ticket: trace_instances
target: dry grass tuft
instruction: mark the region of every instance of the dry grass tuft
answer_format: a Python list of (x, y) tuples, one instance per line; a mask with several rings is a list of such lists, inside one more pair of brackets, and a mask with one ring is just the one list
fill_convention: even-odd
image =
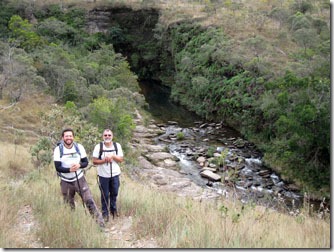
[(35, 93), (28, 97), (21, 100), (15, 104), (11, 104), (5, 100), (1, 100), (0, 107), (0, 114), (1, 118), (0, 125), (0, 141), (15, 144), (24, 144), (31, 145), (36, 142), (39, 136), (37, 131), (41, 128), (40, 113), (48, 110), (53, 102), (54, 102), (54, 98), (43, 94)]
[(0, 144), (0, 168), (1, 172), (0, 177), (1, 179), (14, 180), (22, 179), (27, 173), (31, 172), (34, 168), (31, 163), (31, 157), (28, 148), (21, 145), (16, 145), (8, 143), (6, 144)]

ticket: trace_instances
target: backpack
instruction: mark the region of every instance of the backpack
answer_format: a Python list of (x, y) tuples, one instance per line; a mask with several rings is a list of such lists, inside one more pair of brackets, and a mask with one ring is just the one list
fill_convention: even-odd
[[(60, 153), (60, 157), (61, 159), (64, 154), (63, 153), (64, 144), (63, 146), (63, 141), (59, 141), (57, 144), (57, 146), (59, 146)], [(75, 142), (73, 142), (73, 144), (77, 153), (81, 156), (81, 155), (78, 144)]]
[[(64, 145), (62, 140), (58, 142), (57, 141), (57, 146), (59, 146), (60, 153), (60, 157), (61, 159), (63, 155), (73, 155), (71, 154), (64, 154), (63, 151)], [(76, 153), (77, 153), (81, 156), (80, 150), (78, 144), (75, 142), (73, 142), (74, 148), (75, 146)], [(57, 174), (59, 177), (63, 177), (62, 176), (60, 172), (57, 172)]]
[[(104, 152), (111, 152), (114, 150), (103, 150), (103, 143), (101, 140), (100, 144), (99, 157), (100, 160), (102, 156), (103, 151)], [(116, 151), (116, 156), (118, 153), (118, 151), (116, 142), (113, 142), (115, 153)]]

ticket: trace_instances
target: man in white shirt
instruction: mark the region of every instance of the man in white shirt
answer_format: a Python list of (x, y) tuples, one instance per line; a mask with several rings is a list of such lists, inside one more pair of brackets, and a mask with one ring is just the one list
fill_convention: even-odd
[(68, 128), (63, 130), (62, 135), (62, 140), (60, 144), (54, 149), (54, 163), (56, 170), (58, 174), (61, 179), (60, 185), (62, 194), (65, 202), (70, 204), (71, 208), (75, 210), (75, 200), (74, 202), (75, 193), (78, 193), (82, 199), (84, 206), (86, 205), (89, 210), (90, 214), (95, 217), (100, 227), (104, 227), (104, 222), (103, 218), (96, 205), (83, 172), (83, 168), (87, 167), (88, 163), (88, 159), (84, 147), (80, 144), (74, 142), (74, 133), (72, 129)]
[(121, 174), (121, 170), (119, 164), (124, 161), (123, 156), (123, 151), (121, 146), (119, 143), (113, 142), (113, 132), (109, 129), (105, 129), (103, 133), (103, 142), (96, 145), (93, 151), (93, 164), (97, 166), (97, 171), (99, 179), (99, 184), (101, 195), (102, 215), (105, 221), (109, 221), (109, 211), (113, 217), (118, 216), (116, 203), (120, 184), (119, 175)]

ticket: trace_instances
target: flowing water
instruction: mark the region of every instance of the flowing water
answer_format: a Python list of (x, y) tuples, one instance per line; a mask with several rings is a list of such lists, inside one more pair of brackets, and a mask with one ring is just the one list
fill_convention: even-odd
[[(179, 158), (180, 171), (187, 176), (194, 182), (201, 186), (208, 186), (208, 179), (204, 179), (199, 173), (199, 164), (188, 156), (189, 145), (193, 144), (196, 148), (212, 146), (223, 149), (228, 147), (230, 156), (241, 156), (245, 157), (244, 162), (245, 166), (239, 172), (239, 179), (235, 184), (235, 189), (237, 190), (242, 201), (251, 201), (261, 202), (268, 206), (274, 206), (280, 200), (276, 195), (281, 195), (285, 205), (291, 209), (293, 206), (298, 207), (302, 202), (302, 196), (295, 190), (289, 190), (286, 182), (282, 180), (278, 174), (262, 164), (262, 154), (252, 145), (247, 145), (243, 148), (238, 148), (227, 142), (232, 139), (240, 139), (241, 135), (236, 131), (228, 127), (212, 127), (208, 130), (200, 127), (199, 124), (204, 124), (203, 119), (181, 106), (170, 101), (170, 89), (157, 83), (150, 81), (140, 82), (141, 93), (145, 96), (146, 101), (149, 105), (147, 110), (157, 122), (167, 125), (165, 136), (174, 135), (179, 131), (192, 136), (194, 140), (193, 143), (182, 143), (177, 142), (171, 143), (167, 146), (172, 154)], [(218, 190), (223, 190), (223, 184), (219, 182), (209, 185)], [(157, 144), (165, 145), (167, 144), (156, 140)], [(227, 161), (232, 165), (237, 164), (232, 161)], [(168, 122), (176, 122), (169, 125)], [(195, 126), (197, 130), (194, 130)]]

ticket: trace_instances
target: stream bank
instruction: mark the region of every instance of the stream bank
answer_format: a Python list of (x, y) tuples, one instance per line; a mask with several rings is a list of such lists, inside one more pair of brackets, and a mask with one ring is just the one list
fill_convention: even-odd
[[(269, 169), (261, 166), (261, 153), (256, 150), (255, 146), (243, 140), (243, 145), (239, 136), (222, 138), (219, 146), (213, 154), (218, 156), (220, 148), (227, 148), (226, 165), (221, 169), (215, 169), (215, 173), (220, 174), (221, 179), (217, 181), (204, 177), (200, 173), (205, 165), (201, 164), (197, 159), (201, 157), (205, 159), (202, 161), (207, 163), (206, 167), (213, 167), (210, 163), (210, 158), (207, 157), (207, 152), (213, 144), (210, 139), (217, 139), (217, 133), (221, 136), (227, 131), (223, 125), (215, 124), (199, 124), (198, 121), (194, 127), (181, 128), (175, 121), (170, 121), (164, 124), (152, 120), (148, 126), (144, 126), (140, 115), (138, 113), (132, 146), (136, 151), (140, 153), (139, 164), (131, 170), (131, 177), (160, 190), (173, 192), (180, 196), (188, 196), (200, 200), (216, 199), (222, 197), (239, 200), (244, 203), (253, 203), (275, 209), (293, 212), (301, 204), (302, 196), (297, 192), (295, 187), (284, 182), (279, 176)], [(233, 180), (229, 179), (226, 171), (231, 169), (237, 173)], [(185, 132), (183, 140), (175, 138), (176, 132)]]

